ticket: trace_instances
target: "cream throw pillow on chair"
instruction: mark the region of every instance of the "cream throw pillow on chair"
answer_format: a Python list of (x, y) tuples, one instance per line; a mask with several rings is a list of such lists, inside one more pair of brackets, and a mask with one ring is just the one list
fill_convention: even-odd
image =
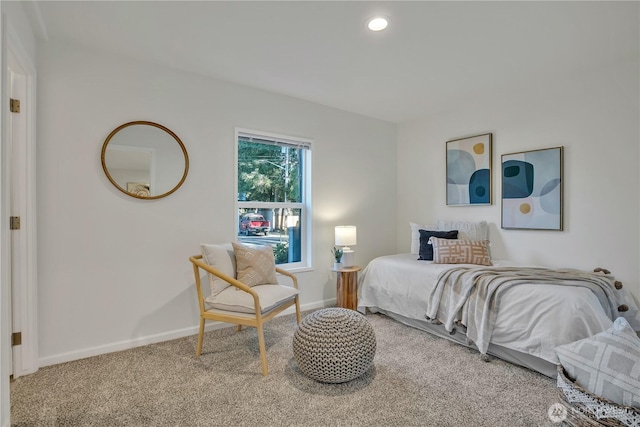
[[(203, 256), (203, 260), (210, 266), (215, 268), (224, 274), (234, 278), (236, 273), (236, 266), (234, 252), (232, 245), (230, 243), (222, 244), (207, 244), (203, 243), (201, 246), (201, 251)], [(213, 296), (217, 295), (231, 285), (223, 280), (212, 274), (208, 274), (210, 286), (211, 294)]]
[(272, 248), (268, 246), (252, 248), (235, 242), (232, 242), (236, 260), (237, 280), (251, 287), (254, 286), (268, 284), (278, 284), (275, 267), (275, 260)]

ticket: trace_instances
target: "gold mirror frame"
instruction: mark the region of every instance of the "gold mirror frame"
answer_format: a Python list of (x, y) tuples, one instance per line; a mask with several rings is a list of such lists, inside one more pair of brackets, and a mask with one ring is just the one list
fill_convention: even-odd
[[(187, 176), (189, 168), (189, 160), (187, 151), (181, 139), (173, 132), (171, 130), (160, 124), (148, 121), (132, 121), (119, 126), (110, 133), (103, 144), (101, 152), (101, 162), (104, 173), (111, 183), (120, 191), (131, 197), (146, 200), (150, 200), (163, 198), (175, 192), (184, 182)], [(106, 152), (109, 143), (118, 132), (128, 127), (137, 125), (145, 125), (154, 127), (164, 131), (176, 140), (184, 156), (184, 172), (179, 182), (173, 188), (166, 192), (155, 196), (148, 196), (142, 195), (128, 191), (119, 184), (116, 181), (109, 172), (106, 163)]]

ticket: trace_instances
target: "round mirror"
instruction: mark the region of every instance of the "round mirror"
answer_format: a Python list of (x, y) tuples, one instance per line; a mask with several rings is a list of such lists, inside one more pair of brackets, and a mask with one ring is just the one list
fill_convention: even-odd
[(184, 145), (178, 136), (166, 127), (156, 123), (145, 121), (134, 121), (122, 125), (113, 130), (106, 139), (102, 148), (101, 158), (102, 166), (107, 177), (116, 188), (130, 196), (141, 199), (156, 199), (168, 196), (179, 188), (186, 178), (189, 167), (188, 155)]

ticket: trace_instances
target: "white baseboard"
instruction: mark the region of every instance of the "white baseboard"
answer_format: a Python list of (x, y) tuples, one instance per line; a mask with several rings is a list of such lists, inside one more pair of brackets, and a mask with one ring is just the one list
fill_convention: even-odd
[[(45, 357), (39, 359), (39, 367), (48, 366), (86, 358), (108, 353), (120, 351), (151, 344), (198, 334), (198, 325), (190, 327), (166, 332), (117, 342), (54, 355)], [(302, 305), (300, 306), (302, 311), (317, 309), (336, 305), (336, 299), (331, 299)], [(205, 326), (205, 331), (220, 329), (232, 326), (228, 323), (214, 322), (208, 321)], [(277, 316), (281, 316), (295, 313), (295, 307), (290, 307)]]

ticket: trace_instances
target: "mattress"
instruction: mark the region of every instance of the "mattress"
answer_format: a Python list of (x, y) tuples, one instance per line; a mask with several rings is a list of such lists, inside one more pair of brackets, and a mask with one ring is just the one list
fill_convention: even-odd
[[(611, 327), (614, 322), (605, 313), (597, 297), (589, 289), (573, 286), (569, 287), (538, 283), (516, 285), (503, 293), (490, 342), (489, 353), (533, 369), (546, 375), (555, 376), (555, 371), (548, 369), (558, 363), (555, 347), (597, 334)], [(440, 336), (460, 342), (462, 338), (451, 335), (440, 326), (432, 325), (425, 317), (429, 297), (440, 273), (454, 266), (449, 264), (436, 264), (431, 261), (418, 261), (416, 254), (397, 254), (376, 258), (361, 272), (358, 285), (358, 310), (364, 313), (368, 309), (373, 312), (381, 312), (407, 324), (432, 332), (442, 331)], [(511, 261), (493, 260), (494, 266), (525, 266)]]

